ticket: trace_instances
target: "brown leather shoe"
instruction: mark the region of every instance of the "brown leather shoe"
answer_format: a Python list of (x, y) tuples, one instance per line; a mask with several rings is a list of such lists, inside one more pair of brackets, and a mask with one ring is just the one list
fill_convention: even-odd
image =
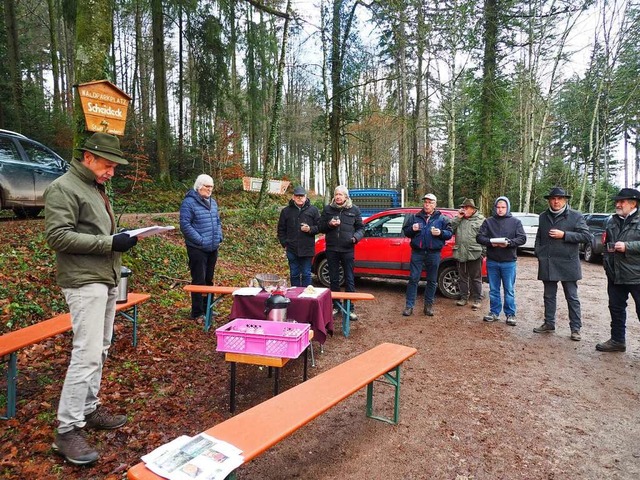
[(52, 447), (54, 451), (63, 457), (69, 462), (75, 465), (88, 465), (95, 462), (99, 457), (99, 453), (89, 445), (85, 438), (85, 433), (81, 428), (74, 427), (74, 429), (68, 432), (56, 434)]
[(434, 315), (433, 310), (433, 305), (431, 304), (425, 304), (424, 309), (424, 314), (428, 316), (432, 316)]
[(408, 307), (404, 309), (402, 313), (403, 316), (411, 316), (413, 313), (413, 308)]
[(120, 428), (127, 422), (127, 417), (124, 415), (114, 415), (110, 413), (104, 408), (102, 406), (98, 406), (98, 408), (93, 412), (85, 416), (86, 428), (91, 429), (104, 429), (108, 430)]
[(603, 352), (626, 352), (626, 345), (624, 342), (620, 342), (610, 339), (605, 342), (599, 343), (596, 346), (596, 350)]
[(555, 326), (547, 323), (543, 323), (540, 327), (534, 327), (533, 330), (534, 333), (547, 333), (554, 332), (555, 330)]

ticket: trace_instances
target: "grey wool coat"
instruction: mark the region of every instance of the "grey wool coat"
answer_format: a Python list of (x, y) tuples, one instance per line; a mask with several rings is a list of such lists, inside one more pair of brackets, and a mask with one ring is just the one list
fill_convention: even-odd
[[(539, 224), (535, 244), (535, 253), (538, 259), (538, 280), (547, 281), (576, 281), (581, 279), (582, 275), (579, 254), (579, 243), (586, 243), (591, 241), (591, 235), (581, 213), (568, 207), (562, 213), (555, 217), (548, 209), (539, 215)], [(548, 232), (552, 229), (557, 229), (566, 232), (563, 239), (555, 239), (550, 237)]]

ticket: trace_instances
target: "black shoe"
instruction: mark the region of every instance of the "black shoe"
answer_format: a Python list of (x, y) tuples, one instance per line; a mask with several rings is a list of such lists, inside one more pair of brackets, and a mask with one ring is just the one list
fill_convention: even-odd
[(69, 462), (76, 465), (88, 465), (94, 463), (99, 457), (98, 452), (91, 447), (86, 440), (84, 431), (74, 426), (74, 429), (65, 433), (57, 433), (53, 442), (52, 447), (54, 451), (62, 456)]
[(111, 415), (106, 409), (99, 405), (98, 408), (93, 412), (85, 416), (86, 428), (91, 429), (103, 429), (110, 430), (122, 427), (127, 421), (127, 417), (124, 415)]
[(605, 342), (596, 344), (596, 350), (603, 352), (626, 352), (626, 345), (624, 342), (620, 342), (610, 339)]
[(434, 315), (433, 310), (433, 305), (431, 304), (425, 304), (424, 309), (424, 314), (428, 316), (432, 316)]
[(403, 316), (411, 316), (413, 313), (413, 308), (408, 307), (404, 309), (402, 313)]

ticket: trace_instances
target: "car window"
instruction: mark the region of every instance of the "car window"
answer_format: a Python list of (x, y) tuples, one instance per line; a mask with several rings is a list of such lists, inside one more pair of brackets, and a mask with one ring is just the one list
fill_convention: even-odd
[(50, 151), (38, 145), (27, 142), (21, 142), (22, 145), (31, 161), (36, 164), (44, 166), (59, 166), (60, 162), (57, 156), (56, 156)]
[(365, 237), (377, 237), (392, 238), (403, 237), (402, 228), (405, 218), (404, 214), (394, 214), (392, 215), (386, 215), (378, 218), (368, 223), (365, 228)]
[(20, 161), (20, 157), (18, 153), (17, 148), (15, 144), (11, 139), (5, 138), (0, 137), (0, 161), (8, 161), (15, 162)]
[(532, 227), (537, 227), (538, 225), (539, 218), (536, 216), (526, 216), (522, 217), (515, 217), (522, 221), (523, 226)]

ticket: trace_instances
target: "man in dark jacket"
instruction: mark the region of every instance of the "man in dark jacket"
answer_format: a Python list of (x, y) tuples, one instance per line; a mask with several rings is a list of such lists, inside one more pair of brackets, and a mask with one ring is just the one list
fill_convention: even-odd
[(516, 326), (516, 313), (515, 290), (517, 251), (517, 247), (526, 244), (526, 236), (521, 221), (511, 215), (509, 198), (502, 196), (495, 199), (493, 215), (484, 221), (476, 238), (479, 243), (487, 247), (487, 260), (486, 264), (490, 287), (490, 312), (482, 319), (487, 322), (497, 321), (503, 308), (503, 304), (500, 293), (501, 284), (504, 290), (504, 309), (507, 325)]
[(596, 350), (606, 352), (624, 352), (626, 348), (626, 314), (627, 300), (630, 293), (634, 301), (638, 318), (640, 318), (640, 217), (638, 213), (638, 207), (640, 200), (640, 191), (629, 188), (623, 188), (613, 199), (615, 203), (615, 213), (608, 219), (605, 231), (606, 248), (603, 262), (608, 281), (607, 288), (611, 321), (611, 337), (608, 341), (596, 344)]
[(549, 208), (540, 214), (538, 228), (535, 243), (535, 253), (538, 259), (538, 280), (543, 280), (544, 290), (543, 294), (545, 311), (543, 325), (532, 330), (536, 333), (555, 332), (556, 299), (557, 293), (557, 282), (561, 281), (568, 307), (571, 336), (571, 340), (580, 341), (581, 313), (577, 282), (582, 278), (579, 254), (579, 244), (591, 242), (591, 235), (582, 214), (568, 207), (567, 200), (570, 196), (562, 188), (554, 187), (544, 198), (548, 200)]
[(87, 465), (97, 461), (99, 454), (86, 440), (85, 431), (91, 429), (117, 429), (127, 422), (127, 415), (114, 415), (101, 405), (99, 393), (103, 370), (112, 338), (122, 254), (137, 244), (137, 237), (131, 237), (126, 233), (116, 234), (116, 221), (104, 186), (114, 175), (117, 166), (128, 164), (120, 149), (119, 138), (100, 132), (89, 137), (81, 149), (82, 157), (80, 161), (74, 159), (68, 172), (54, 181), (45, 191), (45, 233), (48, 244), (56, 253), (57, 281), (63, 292), (70, 311), (73, 334), (73, 347), (58, 406), (58, 428), (52, 448), (69, 462), (78, 465)]
[(410, 239), (411, 252), (410, 269), (410, 278), (407, 286), (405, 308), (402, 313), (403, 317), (412, 315), (417, 295), (418, 284), (423, 270), (426, 269), (427, 281), (424, 296), (424, 315), (433, 316), (433, 306), (435, 299), (435, 293), (437, 285), (437, 276), (440, 260), (441, 250), (447, 240), (453, 236), (449, 218), (436, 209), (437, 199), (434, 194), (430, 193), (423, 196), (423, 208), (420, 212), (408, 216), (403, 226), (403, 234)]
[(285, 250), (289, 265), (291, 286), (300, 286), (305, 287), (311, 284), (311, 264), (315, 249), (315, 236), (319, 230), (319, 221), (320, 215), (318, 209), (310, 203), (305, 190), (302, 186), (296, 186), (293, 195), (287, 206), (281, 210), (277, 228), (277, 234), (279, 242)]
[[(347, 187), (339, 186), (334, 189), (334, 197), (331, 203), (325, 206), (320, 221), (320, 232), (326, 233), (326, 252), (329, 271), (331, 291), (340, 291), (340, 266), (344, 272), (345, 292), (355, 292), (354, 269), (354, 246), (364, 237), (364, 226), (359, 208), (352, 204)], [(350, 320), (358, 319), (352, 308)]]

